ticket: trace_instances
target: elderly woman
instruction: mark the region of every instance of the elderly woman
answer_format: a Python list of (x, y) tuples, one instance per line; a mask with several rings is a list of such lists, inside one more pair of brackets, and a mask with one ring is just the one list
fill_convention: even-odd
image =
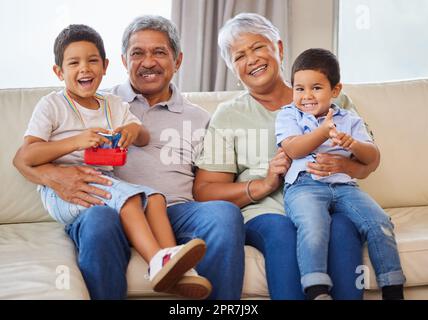
[[(220, 32), (218, 42), (222, 56), (228, 66), (245, 86), (247, 90), (238, 97), (220, 105), (211, 120), (204, 145), (204, 149), (198, 161), (198, 170), (193, 190), (195, 198), (200, 201), (220, 199), (232, 202), (240, 207), (244, 216), (246, 229), (246, 243), (258, 249), (264, 254), (268, 288), (271, 299), (305, 299), (300, 283), (300, 278), (296, 255), (296, 228), (284, 212), (282, 193), (282, 176), (289, 169), (290, 161), (282, 150), (277, 148), (275, 142), (275, 119), (280, 107), (292, 103), (292, 90), (284, 78), (282, 72), (282, 63), (284, 56), (284, 46), (280, 38), (278, 30), (272, 23), (263, 17), (255, 14), (244, 13), (238, 15), (226, 23)], [(335, 299), (362, 299), (362, 287), (357, 285), (356, 267), (362, 264), (362, 244), (354, 225), (343, 215), (337, 213), (332, 218), (328, 268), (334, 284), (331, 294)], [(377, 167), (378, 163), (370, 167), (342, 157), (324, 154), (318, 154), (316, 163), (308, 163), (308, 172), (323, 176), (333, 173), (342, 172), (356, 178), (364, 178)], [(341, 107), (351, 105), (343, 95), (338, 103)]]

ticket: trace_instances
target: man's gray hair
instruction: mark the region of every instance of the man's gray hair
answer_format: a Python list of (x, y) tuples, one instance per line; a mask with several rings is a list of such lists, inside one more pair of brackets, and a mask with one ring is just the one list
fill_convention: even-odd
[(173, 49), (174, 59), (176, 59), (181, 51), (180, 40), (177, 28), (173, 22), (161, 16), (151, 15), (145, 15), (136, 18), (131, 22), (125, 30), (122, 39), (122, 54), (126, 55), (127, 50), (128, 50), (130, 37), (135, 33), (139, 31), (148, 30), (152, 30), (162, 32), (166, 34), (169, 40), (171, 48)]
[(233, 65), (232, 58), (230, 54), (231, 43), (240, 35), (244, 33), (248, 33), (261, 35), (273, 42), (276, 45), (281, 38), (278, 28), (273, 25), (269, 20), (262, 16), (254, 13), (241, 13), (226, 22), (224, 26), (220, 29), (218, 39), (218, 46), (219, 46), (221, 55), (227, 66), (233, 71)]

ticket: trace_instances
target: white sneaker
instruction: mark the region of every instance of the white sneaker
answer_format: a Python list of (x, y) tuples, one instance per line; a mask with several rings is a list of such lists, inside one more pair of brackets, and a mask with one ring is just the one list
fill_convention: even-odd
[(171, 287), (171, 289), (167, 291), (169, 293), (182, 296), (187, 298), (194, 299), (206, 299), (210, 294), (212, 290), (212, 286), (208, 279), (204, 278), (206, 277), (199, 276), (195, 269), (192, 268), (185, 273), (183, 275), (175, 285)]
[(185, 244), (173, 247), (163, 249), (156, 253), (149, 263), (149, 279), (152, 285), (154, 291), (161, 292), (165, 292), (177, 283), (186, 271), (192, 268), (201, 260), (205, 253), (206, 249), (206, 245), (204, 241), (200, 239), (193, 239)]
[(315, 297), (314, 300), (333, 300), (331, 296), (328, 294), (322, 293), (324, 294), (321, 294)]

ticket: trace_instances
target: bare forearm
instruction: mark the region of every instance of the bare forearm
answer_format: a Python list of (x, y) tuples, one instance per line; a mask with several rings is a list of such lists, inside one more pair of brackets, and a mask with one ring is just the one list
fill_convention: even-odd
[[(252, 202), (247, 193), (247, 182), (238, 183), (234, 182), (205, 182), (195, 185), (194, 192), (195, 200), (199, 201), (222, 200), (229, 201), (241, 208), (251, 203)], [(272, 192), (263, 182), (263, 180), (255, 180), (251, 182), (249, 190), (251, 196), (254, 200), (258, 200), (262, 199)]]
[(370, 174), (376, 170), (380, 162), (380, 157), (378, 156), (374, 161), (367, 165), (360, 162), (356, 160), (347, 160), (349, 161), (346, 167), (346, 172), (343, 172), (354, 178), (359, 179), (363, 179), (367, 178)]
[(379, 152), (377, 148), (374, 144), (365, 142), (355, 141), (354, 141), (351, 146), (350, 150), (356, 159), (362, 163), (366, 165), (368, 165), (374, 162), (378, 159), (379, 155)]
[(28, 180), (36, 184), (45, 185), (50, 185), (49, 180), (50, 172), (55, 169), (55, 166), (50, 163), (35, 167), (30, 166), (25, 164), (20, 157), (20, 152), (19, 150), (14, 159), (13, 164), (22, 175)]
[(24, 145), (21, 149), (21, 156), (23, 163), (27, 166), (37, 166), (49, 163), (65, 155), (77, 150), (77, 149), (73, 142), (73, 138), (72, 137), (61, 140), (49, 142), (36, 142), (29, 144)]
[(282, 147), (288, 156), (293, 159), (297, 159), (302, 158), (306, 156), (311, 153), (327, 140), (327, 138), (321, 129), (317, 129), (309, 133), (297, 136), (291, 137), (283, 141), (281, 144)]

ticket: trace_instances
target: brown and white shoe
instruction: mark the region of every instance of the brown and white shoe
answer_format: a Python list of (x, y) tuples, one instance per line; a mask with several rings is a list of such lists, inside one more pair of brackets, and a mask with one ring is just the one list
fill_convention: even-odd
[(201, 260), (205, 253), (206, 249), (206, 243), (201, 239), (192, 239), (192, 240), (183, 245), (163, 249), (159, 250), (151, 260), (149, 264), (149, 279), (152, 285), (154, 291), (161, 292), (165, 292), (172, 287), (182, 278), (183, 274), (192, 268)]
[(199, 300), (206, 299), (210, 295), (212, 290), (212, 286), (208, 279), (204, 278), (206, 277), (199, 276), (195, 269), (192, 268), (183, 275), (176, 284), (172, 287), (167, 292), (172, 294), (177, 295), (191, 299), (195, 299)]

